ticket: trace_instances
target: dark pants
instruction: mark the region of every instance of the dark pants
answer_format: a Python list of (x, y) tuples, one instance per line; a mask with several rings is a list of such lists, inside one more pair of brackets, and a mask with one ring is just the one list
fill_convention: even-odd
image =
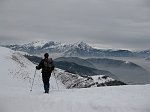
[(45, 93), (48, 93), (49, 91), (49, 86), (50, 86), (49, 82), (51, 74), (50, 72), (49, 74), (43, 73), (42, 76), (42, 78), (44, 86)]

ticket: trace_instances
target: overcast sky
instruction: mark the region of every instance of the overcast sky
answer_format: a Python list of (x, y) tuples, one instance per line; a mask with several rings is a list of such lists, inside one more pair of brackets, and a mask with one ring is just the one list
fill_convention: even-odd
[(150, 0), (0, 0), (0, 44), (8, 43), (12, 43), (16, 42), (19, 43), (36, 40), (49, 40), (63, 42), (74, 42), (83, 41), (100, 48), (108, 48), (139, 49), (150, 49)]

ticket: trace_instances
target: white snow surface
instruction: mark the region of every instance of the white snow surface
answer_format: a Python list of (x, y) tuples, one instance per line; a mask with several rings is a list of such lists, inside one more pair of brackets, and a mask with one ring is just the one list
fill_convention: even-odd
[(25, 58), (19, 53), (10, 50), (6, 48), (0, 47), (0, 72), (1, 70), (0, 77), (0, 112), (150, 112), (150, 85), (134, 85), (111, 87), (103, 87), (95, 88), (97, 87), (82, 89), (64, 89), (63, 85), (59, 81), (59, 91), (57, 87), (56, 81), (52, 75), (51, 80), (51, 89), (49, 94), (43, 93), (43, 90), (40, 71), (37, 72), (34, 85), (32, 93), (30, 90), (32, 80), (35, 70), (35, 65)]

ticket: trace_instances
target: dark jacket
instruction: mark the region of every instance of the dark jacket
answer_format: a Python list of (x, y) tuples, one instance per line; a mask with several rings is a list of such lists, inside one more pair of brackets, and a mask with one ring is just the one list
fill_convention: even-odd
[(52, 74), (50, 73), (54, 70), (54, 66), (52, 58), (48, 59), (48, 60), (50, 64), (50, 67), (47, 69), (44, 64), (44, 61), (47, 59), (44, 59), (40, 62), (38, 66), (36, 66), (36, 69), (40, 70), (41, 68), (42, 70), (42, 74)]

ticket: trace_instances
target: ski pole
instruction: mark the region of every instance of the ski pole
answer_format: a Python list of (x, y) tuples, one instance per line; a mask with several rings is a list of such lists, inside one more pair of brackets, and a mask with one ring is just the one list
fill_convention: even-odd
[(58, 90), (59, 90), (59, 88), (57, 80), (55, 74), (55, 72), (53, 70), (54, 78), (55, 78)]
[(35, 72), (32, 83), (30, 91), (31, 93), (33, 86), (36, 73), (36, 69)]

